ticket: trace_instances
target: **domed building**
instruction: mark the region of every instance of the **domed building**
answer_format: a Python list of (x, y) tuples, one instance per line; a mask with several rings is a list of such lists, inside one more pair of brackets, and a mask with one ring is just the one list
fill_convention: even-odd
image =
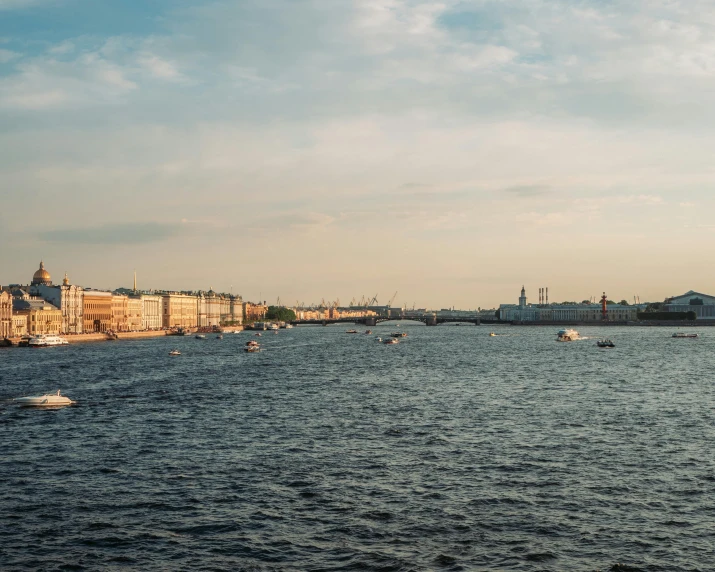
[(39, 269), (34, 273), (31, 285), (36, 286), (40, 285), (51, 286), (52, 284), (51, 277), (48, 271), (44, 267), (44, 263), (41, 261)]

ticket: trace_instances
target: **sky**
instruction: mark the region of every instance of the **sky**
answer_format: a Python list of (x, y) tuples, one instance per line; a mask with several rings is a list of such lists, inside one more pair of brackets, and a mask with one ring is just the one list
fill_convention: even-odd
[(421, 307), (488, 308), (517, 301), (522, 284), (532, 302), (547, 285), (551, 300), (582, 300), (606, 292), (611, 299), (657, 300), (692, 290), (715, 294), (715, 160), (715, 4), (712, 0), (425, 0), (0, 0), (0, 284), (29, 282), (41, 259), (58, 283), (66, 271), (71, 282), (95, 288), (130, 286), (136, 268), (139, 288), (229, 290), (249, 300), (295, 304), (378, 296), (378, 302)]

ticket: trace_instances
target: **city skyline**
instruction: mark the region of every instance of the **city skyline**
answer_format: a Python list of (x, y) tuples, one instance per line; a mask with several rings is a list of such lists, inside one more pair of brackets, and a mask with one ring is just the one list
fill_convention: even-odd
[(27, 281), (42, 258), (58, 282), (66, 270), (72, 282), (99, 288), (131, 287), (134, 268), (141, 288), (232, 291), (250, 300), (315, 302), (373, 295), (410, 306), (484, 308), (515, 300), (523, 283), (532, 302), (541, 286), (549, 286), (552, 300), (583, 300), (606, 291), (613, 299), (656, 301), (691, 290), (711, 292), (715, 270), (705, 263), (715, 228), (708, 216), (715, 206), (710, 150), (714, 142), (709, 92), (715, 85), (715, 42), (709, 37), (708, 4), (695, 0), (686, 7), (662, 0), (642, 10), (639, 3), (486, 2), (383, 0), (345, 4), (315, 1), (258, 3), (170, 1), (0, 0), (0, 168), (3, 174), (0, 221), (2, 283)]

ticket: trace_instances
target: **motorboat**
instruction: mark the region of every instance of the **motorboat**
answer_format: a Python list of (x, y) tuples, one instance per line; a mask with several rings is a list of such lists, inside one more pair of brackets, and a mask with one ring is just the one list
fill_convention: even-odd
[(244, 348), (244, 351), (250, 353), (260, 352), (260, 347), (257, 341), (251, 340), (251, 341), (247, 342)]
[(698, 338), (700, 334), (694, 333), (677, 332), (672, 335), (673, 338)]
[(399, 343), (399, 340), (396, 338), (392, 338), (385, 340), (383, 343), (387, 345), (394, 345)]
[(407, 333), (403, 332), (395, 332), (391, 333), (391, 335), (393, 338), (406, 337), (407, 335)]
[(46, 394), (41, 396), (16, 398), (14, 401), (23, 407), (45, 407), (70, 405), (75, 403), (67, 397), (61, 395), (59, 389), (56, 394)]
[(170, 351), (169, 354), (171, 356), (176, 356), (181, 355), (181, 353), (180, 351), (175, 349), (175, 350)]
[(497, 335), (496, 333), (492, 332), (490, 332), (489, 336), (492, 337), (496, 337)]
[(220, 334), (216, 336), (216, 339), (220, 340), (223, 339), (223, 334)]
[(374, 338), (379, 342), (383, 341), (382, 340), (382, 338), (378, 336), (379, 337)]
[(251, 340), (246, 343), (247, 348), (248, 347), (257, 347), (259, 346), (258, 342), (254, 340)]
[(206, 336), (203, 334), (198, 334), (194, 336), (196, 337), (194, 338), (199, 339), (206, 339)]
[(295, 326), (291, 325), (293, 324), (287, 323), (284, 325), (284, 329), (291, 329)]
[(365, 333), (365, 335), (371, 335), (373, 333), (372, 330), (366, 330)]
[(614, 348), (615, 346), (614, 342), (609, 339), (604, 339), (597, 341), (597, 346), (601, 348)]
[(255, 336), (260, 337), (263, 335), (260, 333), (256, 333)]
[(60, 336), (49, 334), (40, 334), (30, 338), (28, 342), (28, 347), (47, 347), (52, 346), (65, 345), (69, 343), (66, 339), (60, 337)]
[(557, 334), (557, 341), (566, 342), (574, 341), (579, 339), (580, 337), (579, 333), (575, 330), (571, 329), (562, 329)]
[(271, 330), (279, 330), (280, 328), (278, 324), (272, 323), (269, 328)]
[(349, 330), (347, 330), (346, 333), (351, 334), (357, 334), (358, 332), (357, 330), (353, 329)]

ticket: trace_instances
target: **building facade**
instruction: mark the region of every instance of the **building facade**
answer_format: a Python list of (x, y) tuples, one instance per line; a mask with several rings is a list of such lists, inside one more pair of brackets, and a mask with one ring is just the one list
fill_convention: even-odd
[(112, 294), (112, 322), (111, 329), (116, 332), (121, 332), (128, 331), (128, 310), (127, 306), (128, 302), (128, 296), (121, 294)]
[(692, 290), (682, 295), (665, 299), (664, 310), (668, 312), (688, 312), (693, 311), (696, 315), (696, 319), (701, 320), (711, 320), (715, 319), (715, 296), (707, 295)]
[(62, 324), (62, 334), (79, 334), (83, 332), (84, 323), (83, 312), (84, 308), (83, 297), (83, 288), (70, 284), (66, 273), (62, 285), (55, 285), (39, 284), (32, 286), (33, 292), (46, 301), (59, 308), (62, 312), (63, 317)]
[(131, 295), (127, 297), (127, 327), (129, 331), (138, 331), (143, 330), (143, 303), (141, 297)]
[[(531, 322), (535, 321), (552, 322), (600, 322), (604, 321), (601, 304), (546, 304), (534, 305), (528, 304), (525, 289), (522, 288), (518, 304), (501, 304), (499, 310), (500, 320), (511, 322)], [(636, 321), (638, 318), (639, 306), (623, 306), (619, 304), (608, 304), (605, 320), (622, 322), (631, 321)]]
[(17, 316), (24, 316), (26, 323), (26, 333), (32, 336), (43, 334), (49, 334), (58, 335), (61, 333), (62, 321), (62, 312), (57, 308), (51, 304), (41, 299), (34, 299), (28, 300), (16, 299), (13, 303), (13, 314)]
[(172, 328), (193, 328), (198, 326), (198, 301), (196, 296), (180, 293), (167, 293), (162, 295), (162, 323), (163, 327)]
[(246, 301), (243, 305), (243, 316), (244, 320), (252, 321), (259, 320), (263, 320), (268, 310), (268, 306), (264, 304), (254, 304)]
[(12, 295), (6, 291), (0, 291), (0, 339), (4, 339), (12, 337), (13, 300)]
[(27, 335), (27, 320), (26, 316), (22, 315), (17, 315), (13, 314), (12, 321), (12, 326), (11, 337), (18, 338), (22, 337)]
[(142, 309), (142, 329), (147, 330), (158, 330), (162, 328), (162, 297), (155, 295), (141, 295)]
[(85, 289), (83, 295), (83, 307), (84, 333), (102, 332), (103, 333), (112, 329), (112, 293), (103, 291)]

